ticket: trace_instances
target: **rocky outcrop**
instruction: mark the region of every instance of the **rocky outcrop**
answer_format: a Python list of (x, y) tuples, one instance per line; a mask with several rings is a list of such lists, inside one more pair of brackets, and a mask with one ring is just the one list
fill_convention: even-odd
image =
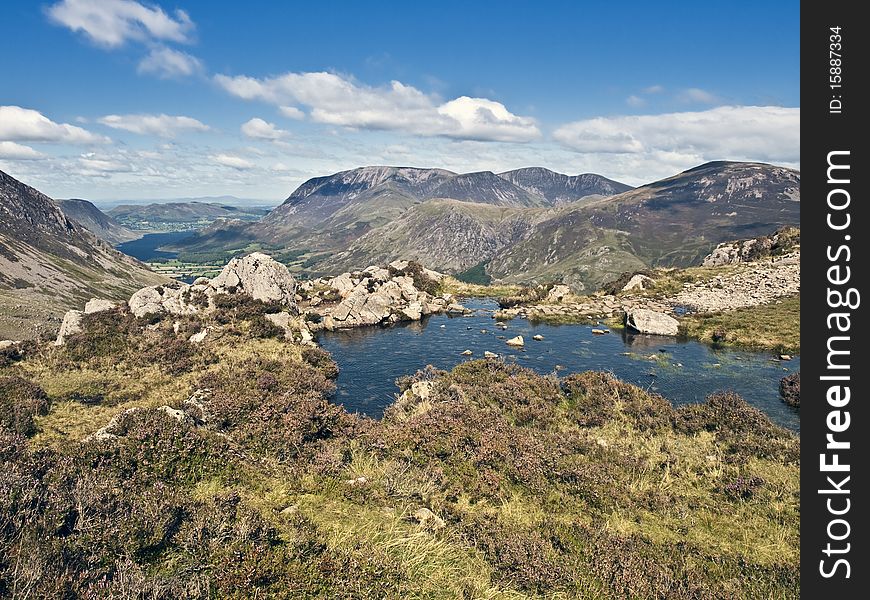
[(268, 302), (279, 302), (286, 305), (295, 304), (296, 282), (285, 266), (267, 255), (255, 252), (249, 255), (231, 260), (224, 268), (219, 275), (210, 282), (211, 287), (220, 293), (242, 291), (257, 300)]
[(189, 302), (189, 290), (190, 286), (181, 282), (173, 282), (163, 285), (145, 287), (134, 293), (128, 301), (130, 311), (137, 317), (143, 317), (149, 314), (161, 314), (184, 315), (197, 313), (199, 308)]
[(416, 321), (434, 313), (464, 314), (470, 312), (463, 306), (455, 302), (450, 294), (434, 295), (417, 287), (416, 280), (429, 289), (433, 289), (444, 275), (424, 269), (413, 269), (407, 261), (395, 261), (387, 268), (371, 266), (362, 271), (344, 273), (335, 277), (305, 282), (300, 286), (300, 293), (304, 298), (301, 308), (302, 312), (316, 314), (321, 320), (312, 329), (336, 329), (375, 325), (387, 325), (402, 321)]
[(674, 336), (678, 334), (679, 322), (674, 318), (662, 313), (646, 309), (635, 309), (626, 313), (624, 322), (627, 327), (637, 332), (647, 334), (655, 335)]
[(800, 408), (800, 372), (798, 371), (785, 377), (780, 381), (779, 390), (780, 396), (784, 402), (790, 406), (797, 408)]
[(770, 236), (761, 236), (753, 239), (732, 241), (721, 243), (708, 255), (703, 259), (702, 266), (711, 267), (736, 264), (755, 261), (772, 256), (781, 255), (793, 250), (800, 245), (800, 233), (798, 229), (793, 227), (787, 227), (779, 230)]

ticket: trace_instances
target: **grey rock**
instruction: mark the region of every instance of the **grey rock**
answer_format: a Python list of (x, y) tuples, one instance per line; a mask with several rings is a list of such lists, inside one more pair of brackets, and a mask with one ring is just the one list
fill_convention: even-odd
[(70, 310), (65, 314), (56, 339), (54, 343), (55, 346), (60, 346), (64, 344), (66, 340), (66, 338), (82, 331), (82, 319), (84, 312), (77, 310)]
[(117, 307), (117, 304), (111, 301), (103, 299), (93, 298), (87, 302), (84, 308), (84, 313), (89, 314), (111, 310)]
[(266, 302), (278, 302), (291, 307), (295, 310), (296, 304), (295, 298), (296, 282), (294, 278), (286, 267), (269, 256), (262, 253), (253, 253), (244, 257), (233, 259), (224, 268), (218, 276), (211, 281), (211, 286), (219, 291), (233, 291), (240, 290), (254, 298)]
[(650, 310), (637, 308), (627, 312), (625, 316), (625, 325), (634, 330), (641, 333), (657, 335), (674, 336), (678, 333), (679, 322), (675, 319), (665, 314)]

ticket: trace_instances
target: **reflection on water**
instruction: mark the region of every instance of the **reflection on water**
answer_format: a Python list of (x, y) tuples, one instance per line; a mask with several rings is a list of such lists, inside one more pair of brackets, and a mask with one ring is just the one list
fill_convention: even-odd
[[(496, 307), (493, 301), (470, 301), (465, 305), (476, 310), (472, 316), (454, 317), (435, 315), (425, 320), (387, 328), (369, 327), (318, 334), (318, 342), (333, 355), (341, 370), (338, 380), (337, 400), (350, 409), (378, 418), (396, 396), (395, 378), (413, 373), (429, 364), (442, 369), (450, 369), (464, 360), (482, 358), (485, 350), (498, 353), (505, 359), (544, 373), (558, 372), (561, 377), (571, 372), (594, 370), (610, 371), (623, 380), (662, 394), (676, 405), (703, 401), (713, 391), (732, 390), (766, 413), (777, 423), (799, 431), (799, 413), (781, 402), (778, 395), (779, 379), (800, 368), (800, 357), (784, 363), (770, 354), (719, 349), (698, 342), (616, 332), (598, 336), (592, 333), (593, 326), (534, 324), (522, 319), (510, 320), (506, 331), (496, 328), (491, 314)], [(504, 341), (517, 335), (525, 336), (525, 348), (511, 348)], [(544, 335), (543, 341), (533, 341), (532, 335)], [(469, 357), (460, 355), (466, 348), (474, 353)]]

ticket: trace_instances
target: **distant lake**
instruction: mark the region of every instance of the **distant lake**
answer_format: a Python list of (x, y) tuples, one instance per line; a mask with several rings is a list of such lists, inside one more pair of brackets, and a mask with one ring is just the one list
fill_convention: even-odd
[(153, 233), (144, 235), (142, 238), (119, 244), (116, 248), (120, 251), (126, 254), (144, 262), (148, 262), (160, 259), (171, 259), (176, 257), (178, 253), (157, 250), (159, 247), (185, 239), (195, 233), (194, 231), (181, 231), (179, 232)]
[[(429, 364), (448, 371), (464, 360), (483, 358), (484, 351), (496, 352), (505, 359), (544, 374), (552, 373), (559, 364), (558, 376), (590, 370), (609, 371), (622, 380), (663, 395), (675, 405), (703, 402), (710, 393), (732, 389), (778, 424), (799, 432), (799, 412), (780, 401), (778, 388), (781, 377), (800, 369), (800, 356), (783, 362), (771, 353), (720, 349), (695, 341), (678, 341), (674, 338), (628, 334), (616, 331), (605, 335), (594, 335), (590, 325), (556, 325), (534, 324), (519, 318), (509, 321), (506, 332), (496, 327), (491, 312), (498, 307), (493, 300), (472, 300), (464, 303), (475, 311), (472, 316), (456, 317), (435, 315), (422, 321), (385, 328), (367, 327), (318, 334), (318, 343), (330, 352), (340, 368), (336, 401), (348, 409), (379, 418), (398, 392), (394, 382), (400, 376), (412, 374)], [(525, 349), (506, 346), (505, 340), (518, 335), (525, 337)], [(541, 342), (531, 339), (536, 333), (545, 336)], [(467, 348), (474, 353), (469, 357), (460, 355)]]

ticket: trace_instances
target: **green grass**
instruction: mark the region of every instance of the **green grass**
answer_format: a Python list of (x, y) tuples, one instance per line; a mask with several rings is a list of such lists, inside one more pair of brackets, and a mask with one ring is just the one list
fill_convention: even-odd
[(491, 276), (487, 274), (485, 269), (487, 262), (487, 260), (453, 276), (458, 280), (464, 283), (469, 283), (479, 285), (490, 285), (492, 280)]
[(463, 297), (487, 297), (491, 298), (514, 295), (521, 290), (521, 286), (509, 284), (483, 285), (461, 281), (453, 277), (448, 276), (443, 279), (441, 283), (441, 289), (443, 293), (450, 293), (456, 296)]
[(727, 311), (686, 316), (681, 319), (681, 334), (707, 342), (715, 342), (727, 345), (747, 348), (772, 350), (779, 353), (800, 353), (800, 296), (798, 295), (770, 304)]

